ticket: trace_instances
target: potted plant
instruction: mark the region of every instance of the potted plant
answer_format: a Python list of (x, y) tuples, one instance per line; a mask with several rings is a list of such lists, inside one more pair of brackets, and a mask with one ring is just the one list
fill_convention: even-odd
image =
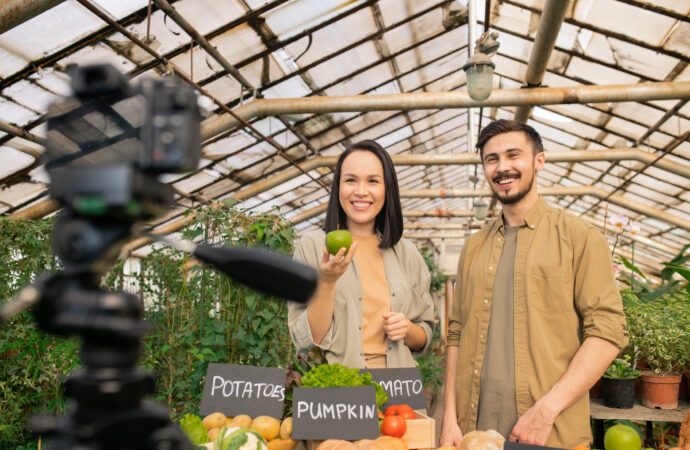
[(642, 372), (633, 369), (627, 359), (615, 359), (607, 369), (603, 376), (603, 398), (605, 406), (616, 408), (628, 409), (634, 407), (635, 383), (636, 379)]
[(690, 324), (687, 299), (685, 295), (666, 295), (652, 301), (648, 301), (633, 294), (624, 296), (626, 314), (630, 336), (629, 348), (633, 348), (646, 363), (648, 370), (643, 371), (640, 380), (642, 404), (650, 408), (673, 409), (677, 408), (681, 373), (688, 359), (688, 338)]

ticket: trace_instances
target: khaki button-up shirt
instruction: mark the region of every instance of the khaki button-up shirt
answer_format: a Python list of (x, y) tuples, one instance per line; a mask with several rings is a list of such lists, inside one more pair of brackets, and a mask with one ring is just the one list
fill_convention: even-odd
[[(336, 284), (334, 312), (330, 329), (319, 345), (314, 343), (307, 316), (307, 305), (288, 301), (288, 326), (294, 344), (298, 353), (305, 354), (314, 346), (320, 348), (329, 363), (338, 363), (355, 368), (365, 368), (362, 336), (363, 316), (361, 279), (356, 263), (357, 255)], [(406, 318), (423, 329), (426, 335), (426, 343), (419, 352), (412, 352), (403, 340), (387, 341), (386, 365), (390, 368), (407, 367), (415, 367), (414, 357), (425, 351), (431, 341), (433, 322), (433, 305), (429, 290), (430, 284), (430, 273), (420, 253), (411, 241), (403, 238), (394, 247), (381, 250), (385, 272), (389, 287), (391, 311), (404, 313)], [(297, 244), (293, 259), (318, 268), (325, 248), (325, 234), (321, 229), (305, 234)]]
[[(579, 219), (551, 207), (540, 197), (536, 205), (530, 210), (518, 232), (514, 271), (514, 342), (517, 415), (522, 415), (560, 379), (585, 338), (593, 336), (605, 339), (622, 348), (628, 343), (621, 297), (615, 281), (610, 250), (602, 233)], [(465, 434), (476, 428), (481, 373), (485, 352), (495, 274), (503, 246), (503, 218), (501, 214), (495, 221), (468, 239), (460, 255), (452, 314), (449, 321), (448, 346), (459, 346), (456, 384), (458, 423)], [(556, 420), (546, 445), (567, 448), (591, 442), (588, 395), (584, 395), (561, 413)]]

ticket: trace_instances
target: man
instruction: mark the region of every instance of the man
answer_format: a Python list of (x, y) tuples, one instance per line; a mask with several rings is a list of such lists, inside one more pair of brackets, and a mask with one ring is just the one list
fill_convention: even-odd
[(453, 308), (449, 323), (444, 408), (441, 445), (458, 445), (464, 431), (494, 429), (512, 441), (565, 448), (591, 442), (588, 391), (628, 341), (621, 298), (614, 279), (610, 250), (602, 233), (579, 219), (549, 207), (537, 192), (537, 173), (543, 169), (545, 161), (540, 135), (531, 127), (518, 121), (498, 120), (485, 127), (477, 141), (487, 182), (502, 206), (502, 212), (496, 220), (468, 239), (460, 255)]

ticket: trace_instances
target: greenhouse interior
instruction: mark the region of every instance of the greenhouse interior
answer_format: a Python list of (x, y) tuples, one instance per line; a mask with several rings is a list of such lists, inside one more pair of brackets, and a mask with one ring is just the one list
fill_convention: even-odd
[[(451, 448), (522, 448), (690, 449), (690, 1), (683, 0), (1, 0), (0, 9), (0, 252), (0, 449), (208, 449)], [(373, 383), (381, 422), (363, 416), (339, 429), (325, 418), (301, 417), (302, 391), (319, 385), (362, 390)], [(210, 378), (243, 376), (246, 365), (248, 379), (285, 378), (279, 406), (215, 400)], [(424, 392), (398, 400), (416, 411), (393, 431), (387, 408), (396, 397), (377, 376), (419, 378)], [(497, 441), (470, 442), (490, 412), (482, 406), (506, 392), (514, 419)], [(536, 438), (522, 431), (535, 413), (567, 381), (576, 392)], [(671, 374), (675, 398), (665, 403), (648, 403), (641, 378)], [(628, 406), (611, 406), (605, 383), (616, 378), (631, 380)], [(497, 146), (516, 134), (533, 148), (534, 154)], [(512, 270), (504, 312), (492, 280), (504, 280)], [(352, 384), (330, 385), (314, 374), (321, 369), (334, 378), (356, 377)], [(322, 232), (346, 233), (350, 241), (332, 249)], [(487, 126), (502, 123), (517, 127), (483, 139)], [(490, 367), (508, 367), (505, 383), (489, 380)], [(540, 154), (524, 124), (542, 138)], [(365, 249), (365, 234), (379, 235), (374, 245)], [(354, 255), (338, 249), (357, 241)], [(389, 368), (391, 375), (357, 371)], [(526, 187), (517, 197), (503, 197), (520, 186)], [(504, 255), (511, 235), (514, 258)], [(602, 346), (583, 360), (591, 343)], [(366, 219), (370, 206), (384, 212)]]

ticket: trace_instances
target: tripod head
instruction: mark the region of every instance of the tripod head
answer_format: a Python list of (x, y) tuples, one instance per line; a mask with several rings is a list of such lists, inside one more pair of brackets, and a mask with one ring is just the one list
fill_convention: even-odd
[[(172, 79), (144, 80), (136, 87), (130, 86), (126, 78), (109, 65), (79, 67), (72, 71), (73, 96), (49, 108), (47, 160), (45, 166), (51, 178), (49, 194), (63, 206), (53, 231), (53, 251), (64, 267), (61, 272), (45, 275), (32, 285), (21, 290), (16, 301), (0, 310), (0, 321), (30, 307), (39, 325), (47, 333), (80, 337), (83, 368), (72, 374), (65, 383), (65, 394), (74, 400), (67, 417), (33, 417), (30, 425), (34, 433), (52, 437), (49, 449), (110, 450), (132, 449), (191, 450), (191, 444), (177, 427), (171, 423), (167, 409), (144, 398), (154, 390), (154, 377), (137, 367), (142, 339), (150, 327), (142, 320), (144, 311), (141, 300), (131, 293), (107, 291), (100, 288), (100, 280), (118, 256), (123, 246), (143, 223), (167, 212), (174, 199), (173, 187), (157, 179), (161, 173), (190, 171), (198, 166), (200, 151), (200, 115), (195, 92)], [(248, 248), (220, 248), (189, 242), (170, 242), (155, 236), (217, 267), (238, 281), (271, 295), (301, 302), (308, 301), (316, 286), (316, 270), (280, 255)]]

